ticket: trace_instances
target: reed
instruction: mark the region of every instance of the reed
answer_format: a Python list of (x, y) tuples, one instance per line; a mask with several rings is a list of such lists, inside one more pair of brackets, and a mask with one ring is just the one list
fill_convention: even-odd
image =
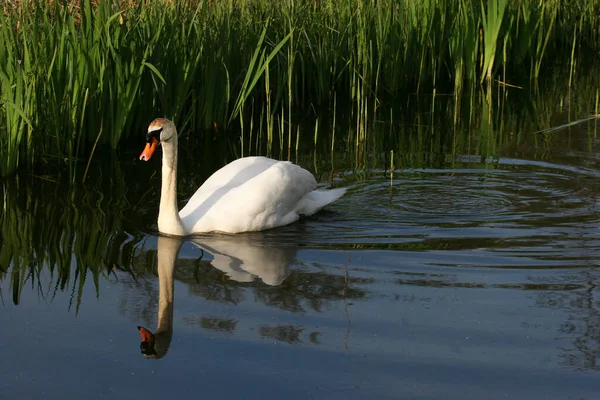
[[(321, 183), (335, 181), (354, 190), (372, 186), (375, 182), (393, 179), (394, 191), (402, 190), (397, 181), (404, 173), (418, 173), (419, 168), (449, 169), (466, 162), (471, 165), (477, 159), (481, 168), (506, 168), (496, 162), (503, 156), (519, 158), (531, 157), (531, 149), (535, 147), (537, 160), (553, 157), (558, 144), (564, 150), (581, 149), (576, 141), (565, 143), (565, 131), (586, 123), (591, 153), (598, 123), (600, 76), (583, 71), (569, 83), (570, 69), (546, 76), (546, 84), (508, 91), (506, 96), (488, 96), (486, 88), (477, 90), (474, 102), (466, 98), (456, 125), (448, 124), (454, 114), (452, 96), (437, 96), (434, 116), (422, 115), (421, 108), (431, 104), (431, 96), (410, 96), (411, 100), (396, 109), (380, 108), (379, 113), (389, 113), (389, 122), (377, 121), (369, 130), (365, 142), (355, 145), (355, 128), (339, 124), (340, 114), (334, 114), (335, 143), (322, 139), (328, 129), (320, 118), (312, 134), (305, 135), (296, 126), (295, 161), (313, 172)], [(71, 309), (76, 312), (85, 302), (84, 287), (100, 290), (99, 282), (127, 273), (137, 279), (152, 269), (155, 252), (145, 249), (147, 232), (156, 232), (156, 215), (160, 194), (160, 175), (147, 173), (156, 169), (161, 159), (154, 158), (142, 166), (100, 153), (90, 164), (85, 183), (72, 184), (70, 170), (59, 176), (22, 174), (0, 181), (0, 195), (3, 200), (0, 223), (0, 281), (8, 282), (10, 294), (0, 293), (7, 302), (19, 303), (24, 290), (32, 290), (49, 302), (58, 291), (71, 292)], [(178, 189), (179, 198), (183, 204), (211, 172), (228, 161), (227, 152), (207, 148), (202, 155), (182, 145), (179, 163), (184, 173), (179, 178)], [(248, 286), (227, 281), (222, 273), (205, 264), (199, 275), (203, 287)], [(290, 276), (280, 290), (287, 291), (296, 283), (294, 276), (303, 281), (317, 279), (315, 274)], [(285, 130), (281, 125), (285, 117), (278, 113), (280, 138)], [(266, 288), (264, 292), (279, 293), (279, 289)], [(125, 272), (115, 274), (115, 269)]]
[[(130, 1), (102, 0), (59, 1), (21, 0), (4, 4), (0, 11), (0, 175), (5, 176), (47, 158), (60, 158), (73, 165), (77, 159), (88, 159), (106, 147), (116, 149), (125, 139), (142, 136), (143, 129), (155, 115), (173, 119), (183, 133), (192, 132), (207, 143), (217, 134), (239, 135), (241, 125), (246, 133), (240, 145), (261, 154), (275, 146), (284, 147), (300, 123), (333, 114), (333, 104), (350, 111), (345, 116), (356, 129), (354, 146), (364, 141), (375, 123), (388, 115), (379, 113), (408, 93), (434, 94), (432, 105), (439, 94), (452, 93), (458, 106), (463, 96), (472, 96), (477, 85), (493, 86), (497, 80), (516, 86), (544, 75), (546, 66), (574, 64), (585, 56), (597, 59), (599, 44), (600, 0), (531, 2), (526, 0), (411, 0), (400, 2), (393, 0), (286, 0), (274, 3), (263, 0), (191, 0), (183, 2), (162, 0)], [(273, 123), (280, 122), (280, 135), (273, 135)], [(72, 179), (79, 179), (83, 174), (73, 170)]]

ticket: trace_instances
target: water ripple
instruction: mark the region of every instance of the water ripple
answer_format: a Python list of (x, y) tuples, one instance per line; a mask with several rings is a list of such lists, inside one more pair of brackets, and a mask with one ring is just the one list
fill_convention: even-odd
[[(314, 245), (342, 247), (354, 249), (390, 249), (400, 251), (443, 251), (446, 258), (461, 258), (452, 263), (488, 266), (497, 265), (509, 268), (573, 266), (590, 265), (600, 257), (600, 242), (595, 233), (599, 229), (597, 197), (600, 173), (588, 169), (529, 160), (503, 159), (493, 168), (484, 168), (465, 157), (460, 169), (410, 169), (395, 172), (393, 179), (385, 179), (383, 173), (371, 174), (370, 178), (351, 184), (350, 193), (324, 213), (309, 219), (298, 225), (279, 232), (278, 241), (286, 237), (286, 233), (304, 231), (303, 240)], [(474, 251), (480, 257), (473, 263)], [(446, 250), (454, 250), (451, 256)]]

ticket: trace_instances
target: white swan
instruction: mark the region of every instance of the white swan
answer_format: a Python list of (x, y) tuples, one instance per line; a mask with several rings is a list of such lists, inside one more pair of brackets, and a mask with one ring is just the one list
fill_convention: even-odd
[(286, 225), (298, 220), (301, 215), (308, 216), (314, 214), (328, 204), (340, 198), (345, 192), (346, 188), (320, 191), (315, 189), (317, 182), (310, 172), (290, 162), (279, 161), (263, 157), (247, 157), (236, 160), (223, 167), (208, 178), (190, 199), (182, 210), (178, 212), (176, 183), (177, 175), (177, 132), (174, 124), (167, 119), (157, 118), (149, 125), (146, 137), (147, 145), (140, 156), (140, 160), (149, 160), (159, 143), (163, 149), (161, 198), (158, 219), (158, 228), (161, 233), (177, 236), (184, 236), (198, 233), (215, 232), (236, 233), (248, 231), (259, 231)]

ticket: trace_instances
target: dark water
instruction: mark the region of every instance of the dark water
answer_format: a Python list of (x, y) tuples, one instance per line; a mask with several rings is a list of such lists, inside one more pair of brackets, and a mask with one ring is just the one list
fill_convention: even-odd
[[(395, 150), (395, 173), (385, 169), (390, 162), (387, 152), (370, 152), (363, 163), (357, 155), (339, 155), (332, 174), (328, 156), (307, 154), (298, 161), (324, 181), (351, 188), (346, 196), (320, 214), (275, 231), (231, 236), (207, 235), (182, 241), (157, 236), (155, 229), (158, 199), (158, 163), (132, 163), (128, 154), (91, 172), (85, 184), (66, 186), (44, 175), (3, 183), (0, 337), (0, 390), (2, 399), (107, 398), (160, 398), (487, 399), (600, 399), (600, 231), (598, 198), (600, 183), (598, 127), (594, 121), (548, 134), (505, 135), (490, 156), (481, 150), (482, 137), (475, 132), (460, 152), (445, 145), (430, 146), (431, 151)], [(185, 199), (220, 161), (180, 173), (180, 191)], [(157, 332), (154, 360), (141, 354), (138, 324)], [(556, 120), (567, 121), (566, 113), (558, 111)]]

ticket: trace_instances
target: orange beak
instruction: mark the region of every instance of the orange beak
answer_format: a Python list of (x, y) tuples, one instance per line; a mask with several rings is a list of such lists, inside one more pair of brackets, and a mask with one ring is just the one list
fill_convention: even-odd
[(158, 144), (158, 140), (156, 138), (152, 138), (152, 141), (146, 144), (144, 151), (142, 152), (140, 156), (140, 160), (148, 161), (151, 157), (154, 152), (155, 151)]

